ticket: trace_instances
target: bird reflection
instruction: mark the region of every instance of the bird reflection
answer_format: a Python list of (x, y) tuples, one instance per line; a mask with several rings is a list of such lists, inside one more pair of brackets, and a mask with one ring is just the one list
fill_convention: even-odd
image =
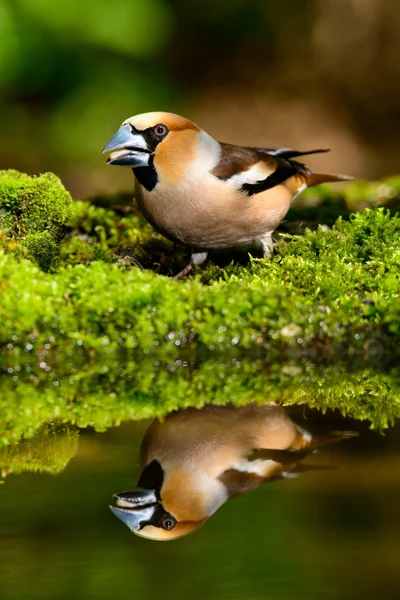
[(195, 530), (217, 511), (227, 500), (246, 493), (269, 481), (291, 475), (305, 468), (300, 462), (318, 447), (356, 435), (352, 432), (338, 432), (322, 435), (315, 435), (296, 424), (285, 409), (274, 404), (262, 406), (250, 404), (244, 407), (224, 406), (206, 406), (200, 410), (188, 409), (174, 412), (163, 419), (153, 421), (146, 432), (141, 447), (141, 463), (143, 468), (136, 489), (115, 494), (116, 506), (110, 506), (112, 512), (139, 536), (157, 540), (168, 540), (175, 539)]

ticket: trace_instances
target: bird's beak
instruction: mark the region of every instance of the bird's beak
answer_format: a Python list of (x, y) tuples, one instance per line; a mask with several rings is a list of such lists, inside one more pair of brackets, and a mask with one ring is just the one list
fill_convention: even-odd
[(137, 532), (146, 524), (150, 521), (159, 504), (154, 490), (150, 490), (139, 488), (134, 490), (118, 493), (114, 495), (117, 506), (109, 506), (114, 515), (124, 522), (132, 531)]
[(127, 166), (132, 168), (148, 166), (151, 152), (143, 135), (139, 133), (134, 133), (130, 125), (126, 124), (121, 126), (117, 132), (104, 147), (102, 153), (111, 152), (110, 156), (107, 160), (108, 164), (123, 166)]

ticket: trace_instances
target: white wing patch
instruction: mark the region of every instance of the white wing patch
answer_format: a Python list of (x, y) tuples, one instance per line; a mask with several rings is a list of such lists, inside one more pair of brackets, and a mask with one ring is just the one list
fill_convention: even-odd
[[(310, 444), (312, 440), (312, 434), (298, 424), (294, 424), (296, 428), (303, 437), (308, 444)], [(299, 193), (304, 190), (299, 190), (298, 194)]]
[(261, 459), (257, 459), (253, 461), (249, 461), (245, 459), (238, 463), (233, 465), (232, 468), (238, 471), (255, 474), (261, 477), (267, 477), (271, 475), (281, 468), (281, 464), (277, 462), (270, 459), (265, 460)]
[(245, 184), (255, 184), (259, 182), (264, 181), (268, 176), (272, 174), (273, 170), (269, 169), (265, 163), (260, 161), (254, 165), (248, 170), (237, 173), (228, 179), (227, 181), (236, 184), (240, 187)]
[(286, 152), (293, 152), (291, 148), (280, 148), (276, 149), (258, 149), (259, 152), (263, 152), (270, 155), (275, 156), (279, 156)]

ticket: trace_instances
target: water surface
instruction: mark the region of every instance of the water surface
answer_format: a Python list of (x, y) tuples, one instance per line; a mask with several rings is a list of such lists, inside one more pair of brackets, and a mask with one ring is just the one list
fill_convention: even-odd
[[(139, 447), (150, 421), (127, 422), (102, 433), (86, 428), (71, 443), (71, 431), (47, 438), (62, 446), (66, 465), (57, 475), (26, 472), (7, 474), (0, 489), (0, 599), (7, 600), (126, 597), (145, 598), (219, 598), (224, 599), (303, 598), (398, 598), (400, 591), (400, 521), (398, 514), (400, 495), (400, 430), (396, 426), (383, 436), (353, 421), (349, 422), (329, 414), (324, 417), (310, 417), (310, 423), (317, 420), (327, 428), (360, 429), (360, 436), (324, 447), (304, 460), (310, 465), (322, 467), (309, 470), (292, 479), (280, 479), (227, 502), (201, 527), (192, 534), (172, 542), (160, 543), (134, 536), (108, 509), (114, 492), (135, 487), (140, 474)], [(19, 470), (30, 469), (28, 460)]]

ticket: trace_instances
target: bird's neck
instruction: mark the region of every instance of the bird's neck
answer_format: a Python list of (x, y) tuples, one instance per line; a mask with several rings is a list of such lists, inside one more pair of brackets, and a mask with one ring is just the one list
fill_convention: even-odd
[(150, 156), (149, 165), (145, 167), (138, 167), (132, 170), (134, 174), (140, 185), (144, 187), (148, 191), (152, 191), (158, 183), (158, 175), (156, 169), (154, 165), (154, 156)]

